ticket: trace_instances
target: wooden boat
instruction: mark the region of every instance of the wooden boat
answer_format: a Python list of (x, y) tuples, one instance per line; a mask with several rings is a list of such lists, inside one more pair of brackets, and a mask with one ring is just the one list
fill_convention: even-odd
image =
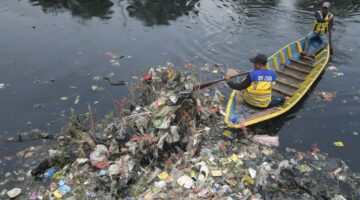
[(298, 54), (303, 50), (305, 40), (304, 38), (287, 45), (268, 58), (268, 62), (267, 67), (276, 71), (277, 75), (277, 80), (276, 84), (272, 89), (273, 94), (280, 94), (285, 95), (286, 99), (285, 103), (280, 107), (276, 107), (264, 109), (255, 108), (245, 103), (242, 98), (242, 92), (240, 91), (233, 90), (230, 96), (226, 110), (225, 122), (229, 128), (240, 128), (258, 123), (276, 117), (285, 113), (291, 109), (297, 103), (302, 99), (305, 94), (324, 70), (330, 58), (330, 49), (329, 45), (324, 49), (319, 51), (320, 41), (319, 39), (313, 39), (310, 43), (309, 53), (310, 52), (318, 51), (314, 59), (307, 56), (302, 57)]

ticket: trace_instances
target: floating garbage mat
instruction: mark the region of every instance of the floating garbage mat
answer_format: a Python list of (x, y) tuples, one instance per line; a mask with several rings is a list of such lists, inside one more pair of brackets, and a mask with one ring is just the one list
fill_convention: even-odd
[(279, 142), (277, 137), (255, 135), (251, 129), (246, 130), (247, 136), (228, 130), (230, 138), (223, 135), (225, 129), (223, 112), (224, 96), (216, 88), (196, 90), (200, 79), (193, 73), (176, 71), (171, 67), (152, 68), (136, 83), (129, 84), (129, 97), (113, 102), (116, 107), (116, 112), (105, 116), (103, 120), (94, 123), (90, 113), (78, 116), (73, 109), (69, 122), (55, 138), (57, 142), (49, 149), (32, 147), (31, 156), (20, 162), (24, 168), (6, 173), (0, 184), (0, 198), (37, 199), (244, 199), (315, 199), (360, 199), (360, 176), (352, 172), (343, 161), (328, 157), (313, 146), (308, 152), (301, 152), (288, 148), (283, 152), (278, 151)]

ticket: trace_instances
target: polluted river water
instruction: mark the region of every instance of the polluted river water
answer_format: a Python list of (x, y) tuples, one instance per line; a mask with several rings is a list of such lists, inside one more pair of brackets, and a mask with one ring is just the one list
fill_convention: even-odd
[[(251, 69), (251, 64), (248, 58), (259, 52), (270, 55), (284, 45), (302, 37), (310, 31), (314, 12), (320, 6), (312, 1), (297, 0), (261, 1), (140, 1), (135, 0), (113, 1), (55, 1), (25, 0), (19, 1), (3, 0), (0, 4), (0, 22), (2, 29), (0, 40), (0, 100), (0, 133), (2, 149), (0, 153), (0, 173), (5, 174), (13, 165), (13, 158), (17, 152), (30, 146), (43, 144), (42, 140), (6, 143), (6, 138), (14, 136), (19, 132), (29, 131), (36, 128), (51, 133), (59, 132), (66, 121), (72, 107), (79, 113), (87, 112), (89, 103), (96, 112), (95, 121), (114, 108), (111, 100), (128, 95), (125, 87), (111, 85), (106, 81), (93, 78), (110, 76), (115, 80), (130, 81), (148, 66), (162, 65), (168, 61), (178, 66), (184, 66), (191, 62), (195, 67), (200, 67), (207, 63), (224, 65), (241, 71)], [(335, 66), (337, 70), (328, 70), (320, 78), (306, 97), (289, 113), (283, 116), (256, 126), (259, 131), (271, 134), (278, 134), (280, 138), (280, 150), (289, 147), (304, 151), (314, 144), (331, 156), (344, 160), (353, 171), (360, 172), (360, 157), (356, 155), (359, 151), (360, 87), (358, 64), (359, 60), (360, 43), (358, 36), (360, 17), (360, 3), (354, 2), (333, 1), (332, 11), (335, 16), (334, 55), (328, 66)], [(321, 91), (335, 93), (336, 97), (330, 101), (323, 101), (315, 95)], [(344, 147), (336, 147), (333, 142), (343, 142)], [(208, 79), (221, 77), (216, 74), (207, 76)], [(224, 94), (228, 94), (229, 90), (224, 88)]]

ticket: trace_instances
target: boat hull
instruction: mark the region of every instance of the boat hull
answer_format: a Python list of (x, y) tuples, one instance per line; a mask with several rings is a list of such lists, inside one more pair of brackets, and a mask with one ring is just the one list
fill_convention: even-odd
[(267, 67), (277, 72), (278, 78), (276, 85), (273, 88), (273, 94), (276, 93), (286, 96), (286, 102), (280, 107), (276, 107), (264, 109), (255, 108), (246, 104), (242, 98), (242, 92), (240, 91), (233, 90), (230, 96), (226, 109), (225, 122), (229, 128), (240, 128), (259, 123), (279, 116), (287, 112), (299, 102), (325, 69), (330, 57), (329, 45), (325, 48), (321, 50), (318, 49), (321, 43), (319, 39), (313, 39), (310, 43), (309, 52), (319, 52), (314, 59), (307, 57), (301, 57), (300, 54), (304, 47), (305, 39), (303, 38), (285, 46), (268, 58), (268, 62)]

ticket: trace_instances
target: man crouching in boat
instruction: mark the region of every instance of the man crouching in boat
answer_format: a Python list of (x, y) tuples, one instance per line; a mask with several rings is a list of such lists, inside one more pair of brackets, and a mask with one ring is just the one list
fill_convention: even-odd
[(237, 90), (243, 90), (243, 98), (247, 104), (255, 107), (262, 108), (267, 108), (281, 105), (285, 102), (285, 97), (281, 95), (272, 95), (272, 87), (275, 83), (277, 78), (276, 73), (272, 70), (267, 69), (266, 65), (267, 63), (267, 56), (263, 54), (259, 54), (249, 60), (254, 63), (254, 70), (249, 72), (246, 77), (242, 82), (238, 83), (232, 82), (230, 79), (238, 73), (234, 70), (229, 70), (225, 76), (225, 79), (230, 88)]
[(313, 30), (307, 35), (305, 41), (304, 50), (305, 51), (301, 52), (301, 56), (306, 56), (308, 53), (310, 41), (313, 38), (318, 37), (320, 38), (322, 43), (321, 44), (319, 48), (314, 51), (310, 56), (313, 57), (321, 50), (325, 48), (328, 45), (329, 39), (331, 36), (333, 25), (333, 16), (334, 15), (329, 12), (330, 7), (330, 3), (328, 2), (324, 2), (322, 6), (322, 10), (320, 11), (315, 12), (315, 20), (313, 24)]

